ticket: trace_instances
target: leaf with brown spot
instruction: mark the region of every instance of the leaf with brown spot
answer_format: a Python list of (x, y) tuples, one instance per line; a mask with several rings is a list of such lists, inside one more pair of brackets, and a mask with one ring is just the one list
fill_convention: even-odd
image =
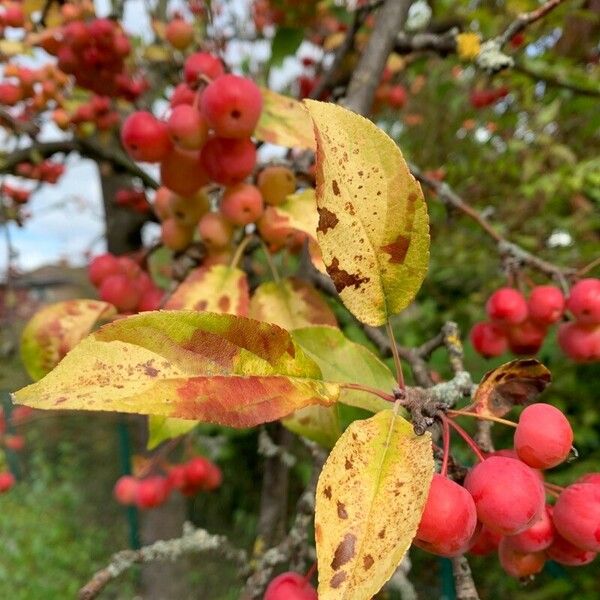
[(38, 380), (53, 369), (71, 349), (85, 337), (99, 320), (106, 319), (116, 314), (116, 309), (110, 304), (99, 301), (83, 299), (63, 301), (46, 306), (34, 314), (22, 331), (20, 349), (22, 361), (28, 373), (33, 380)]
[(261, 88), (263, 100), (263, 107), (259, 121), (253, 135), (258, 139), (266, 142), (286, 147), (296, 147), (308, 149), (315, 149), (315, 144), (311, 121), (304, 106), (295, 99), (277, 93), (265, 88)]
[(317, 231), (317, 237), (325, 266), (346, 306), (362, 322), (375, 326), (384, 324), (390, 315), (400, 312), (410, 304), (420, 287), (426, 274), (429, 260), (429, 225), (427, 209), (420, 185), (412, 176), (400, 151), (394, 141), (370, 121), (342, 107), (329, 103), (304, 100), (313, 121), (317, 147), (316, 163), (317, 205), (322, 218)]
[(501, 417), (508, 413), (515, 405), (526, 405), (535, 401), (537, 397), (551, 382), (551, 373), (542, 363), (532, 358), (525, 358), (511, 361), (487, 373), (481, 381), (475, 394), (472, 407), (476, 413), (485, 416), (496, 416)]
[(278, 218), (277, 223), (273, 226), (279, 226), (282, 228), (289, 228), (300, 231), (308, 235), (308, 249), (311, 260), (315, 267), (325, 273), (325, 266), (321, 255), (321, 251), (317, 242), (317, 229), (320, 225), (320, 217), (317, 210), (316, 193), (314, 189), (309, 188), (290, 195), (280, 205), (271, 207)]
[[(270, 281), (259, 285), (250, 300), (250, 317), (263, 321), (273, 323), (289, 331), (311, 325), (323, 325), (336, 326), (336, 320), (334, 314), (315, 288), (309, 284), (297, 278), (286, 278), (279, 282)], [(341, 433), (336, 407), (310, 406), (299, 410), (282, 422), (289, 429), (328, 448), (333, 446)]]
[(165, 308), (169, 309), (190, 310), (202, 310), (210, 312), (233, 314), (241, 316), (247, 316), (249, 307), (249, 292), (247, 278), (245, 272), (237, 268), (221, 265), (213, 265), (208, 267), (201, 267), (192, 271), (180, 285), (166, 303)]
[[(430, 434), (416, 436), (410, 423), (390, 410), (384, 410), (369, 419), (354, 421), (341, 437), (329, 456), (320, 475), (316, 495), (315, 529), (321, 532), (317, 540), (317, 548), (320, 600), (368, 600), (377, 593), (394, 572), (408, 549), (416, 533), (434, 471), (434, 465)], [(349, 457), (355, 467), (346, 470), (345, 465)]]
[(38, 382), (16, 392), (13, 396), (15, 402), (42, 409), (111, 411), (165, 416), (201, 421), (242, 428), (280, 419), (303, 407), (318, 404), (329, 406), (337, 401), (339, 385), (322, 381), (322, 374), (317, 364), (304, 353), (288, 332), (277, 326), (233, 315), (186, 311), (155, 311), (124, 318), (106, 325), (80, 342), (54, 369)]

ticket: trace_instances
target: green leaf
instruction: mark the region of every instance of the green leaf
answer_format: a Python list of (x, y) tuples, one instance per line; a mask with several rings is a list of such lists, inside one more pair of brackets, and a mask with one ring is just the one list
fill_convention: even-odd
[(150, 415), (148, 418), (148, 439), (147, 446), (148, 450), (152, 450), (163, 442), (186, 434), (193, 430), (198, 424), (196, 421), (158, 416)]
[[(347, 382), (361, 384), (384, 391), (389, 392), (397, 385), (392, 373), (386, 365), (366, 347), (348, 340), (339, 329), (323, 326), (298, 329), (292, 332), (293, 340), (319, 365), (325, 380), (340, 383)], [(362, 391), (342, 389), (340, 395), (339, 402), (374, 412), (389, 408), (389, 403), (378, 397)]]
[(270, 65), (276, 67), (281, 65), (286, 57), (295, 54), (304, 39), (304, 30), (299, 28), (285, 27), (279, 27), (276, 32), (271, 45), (271, 52)]

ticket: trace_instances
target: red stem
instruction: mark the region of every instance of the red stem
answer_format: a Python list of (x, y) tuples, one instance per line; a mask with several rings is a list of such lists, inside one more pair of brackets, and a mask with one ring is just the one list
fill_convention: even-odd
[(310, 582), (310, 581), (314, 575), (317, 569), (317, 562), (315, 561), (308, 570), (304, 577), (304, 582), (306, 583)]
[(450, 432), (448, 419), (446, 418), (442, 420), (442, 427), (443, 449), (443, 458), (441, 468), (441, 475), (445, 477), (447, 474), (449, 458), (450, 436)]
[(384, 392), (375, 388), (361, 384), (351, 383), (343, 383), (339, 385), (342, 388), (349, 389), (353, 389), (363, 391), (380, 397), (385, 400), (389, 402), (394, 403), (396, 400), (393, 395)]
[(476, 456), (479, 461), (484, 461), (485, 459), (481, 451), (477, 445), (468, 433), (459, 425), (454, 421), (450, 419), (445, 416), (442, 416), (442, 420), (446, 420), (448, 423), (448, 425), (455, 429), (455, 430), (463, 439)]

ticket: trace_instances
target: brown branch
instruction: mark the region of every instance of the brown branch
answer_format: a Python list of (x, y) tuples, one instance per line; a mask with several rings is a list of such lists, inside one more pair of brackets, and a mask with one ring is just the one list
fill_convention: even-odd
[(440, 34), (427, 32), (419, 33), (412, 35), (401, 32), (396, 38), (394, 48), (395, 52), (402, 55), (418, 52), (433, 51), (441, 56), (445, 56), (456, 53), (457, 49), (456, 37), (459, 32), (458, 28), (453, 28)]
[(404, 26), (409, 8), (412, 2), (408, 0), (386, 0), (377, 13), (376, 23), (365, 50), (351, 78), (343, 105), (360, 114), (367, 114), (371, 108), (376, 90), (389, 55), (394, 45), (396, 37)]
[(205, 529), (196, 529), (187, 525), (182, 537), (168, 540), (161, 540), (137, 550), (124, 550), (113, 555), (108, 565), (96, 573), (80, 590), (78, 596), (79, 600), (91, 600), (99, 595), (106, 585), (136, 564), (158, 561), (174, 561), (187, 554), (203, 552), (215, 552), (221, 556), (236, 563), (240, 568), (243, 574), (247, 569), (248, 554), (243, 550), (234, 547), (225, 536), (209, 534)]
[(526, 265), (562, 282), (576, 273), (574, 269), (559, 266), (539, 258), (516, 244), (511, 242), (498, 232), (486, 217), (470, 205), (447, 184), (426, 176), (416, 165), (410, 165), (411, 172), (417, 180), (435, 192), (438, 199), (444, 203), (458, 210), (476, 222), (497, 244), (500, 255), (514, 258), (518, 263)]
[(146, 187), (156, 189), (160, 186), (153, 178), (119, 150), (107, 147), (92, 140), (80, 138), (74, 138), (53, 142), (36, 142), (25, 148), (19, 149), (4, 156), (0, 161), (0, 173), (13, 173), (18, 163), (36, 161), (41, 157), (45, 159), (59, 153), (67, 154), (73, 152), (77, 152), (84, 156), (99, 162), (108, 162), (118, 171), (140, 178)]
[(505, 30), (497, 39), (501, 47), (507, 43), (518, 33), (522, 31), (535, 22), (540, 20), (566, 0), (548, 0), (547, 2), (536, 9), (527, 13), (520, 13), (517, 17)]
[(558, 87), (566, 89), (578, 94), (593, 97), (600, 97), (600, 85), (595, 85), (591, 82), (586, 85), (567, 80), (546, 71), (535, 69), (531, 63), (517, 62), (514, 67), (514, 70), (529, 77), (542, 81), (548, 85), (554, 87)]
[(309, 483), (302, 494), (297, 504), (296, 516), (293, 524), (286, 537), (276, 546), (263, 553), (257, 561), (253, 572), (247, 580), (245, 587), (240, 597), (241, 600), (256, 600), (262, 597), (265, 588), (271, 578), (276, 567), (290, 562), (298, 554), (303, 552), (308, 540), (308, 529), (314, 518), (315, 494), (318, 478), (326, 457), (325, 452), (315, 444), (307, 442), (313, 456), (313, 472)]

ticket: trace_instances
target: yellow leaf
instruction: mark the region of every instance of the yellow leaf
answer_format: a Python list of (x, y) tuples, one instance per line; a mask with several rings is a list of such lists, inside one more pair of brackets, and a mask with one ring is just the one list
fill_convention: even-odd
[(49, 305), (43, 308), (32, 317), (23, 330), (21, 337), (21, 358), (28, 373), (32, 379), (37, 380), (41, 378), (53, 369), (71, 349), (83, 339), (89, 333), (96, 322), (116, 314), (116, 309), (110, 304), (99, 301), (83, 299), (65, 301)]
[[(312, 325), (337, 325), (334, 314), (315, 288), (299, 279), (289, 278), (278, 282), (267, 282), (260, 285), (256, 290), (250, 302), (250, 317), (263, 321), (273, 323), (287, 330), (291, 330)], [(332, 447), (341, 433), (336, 407), (310, 406), (301, 409), (283, 421), (284, 425), (293, 432), (302, 435), (327, 447)]]
[(481, 40), (479, 34), (475, 33), (460, 33), (456, 35), (457, 53), (460, 59), (465, 60), (472, 60), (479, 54), (481, 46)]
[(327, 36), (323, 43), (323, 51), (330, 52), (336, 50), (344, 41), (346, 36), (346, 32), (337, 32)]
[(334, 314), (315, 288), (309, 284), (297, 278), (287, 278), (279, 282), (270, 281), (259, 285), (251, 299), (249, 316), (258, 320), (273, 323), (287, 330), (291, 330), (312, 325), (325, 325), (336, 326), (337, 324)]
[(392, 139), (370, 121), (348, 110), (333, 104), (314, 101), (305, 101), (314, 123), (317, 146), (316, 172), (317, 176), (317, 205), (319, 217), (317, 236), (326, 268), (346, 306), (362, 322), (375, 326), (384, 324), (390, 315), (400, 312), (413, 300), (427, 272), (429, 256), (429, 227), (427, 209), (420, 186), (412, 176), (399, 149)]
[(30, 54), (31, 50), (28, 46), (21, 41), (16, 40), (0, 39), (0, 54), (5, 56), (10, 57), (23, 54)]
[(317, 241), (317, 229), (319, 217), (317, 212), (316, 193), (312, 187), (307, 189), (297, 192), (288, 196), (283, 203), (277, 206), (273, 206), (272, 209), (279, 218), (276, 225), (283, 227), (287, 227), (301, 231), (305, 233), (309, 236), (309, 244), (308, 248), (311, 259), (315, 267), (324, 273), (325, 267)]
[(246, 274), (239, 269), (221, 265), (215, 265), (208, 267), (202, 267), (195, 270), (185, 279), (166, 303), (165, 309), (194, 310), (233, 314), (244, 316), (248, 314), (249, 297), (248, 284)]
[(304, 106), (295, 99), (278, 94), (266, 88), (261, 88), (263, 99), (263, 108), (260, 119), (254, 133), (255, 137), (262, 141), (286, 147), (297, 147), (309, 149), (315, 149), (315, 142), (311, 120)]
[(386, 65), (386, 69), (387, 69), (392, 73), (398, 73), (404, 70), (406, 66), (406, 62), (404, 58), (398, 54), (394, 52), (389, 55)]
[(329, 456), (319, 479), (316, 496), (315, 535), (317, 550), (319, 581), (318, 600), (368, 600), (374, 596), (395, 571), (414, 538), (426, 500), (434, 469), (430, 434), (416, 437), (410, 423), (390, 410), (384, 410), (367, 420), (353, 422), (341, 437)]
[(85, 338), (43, 379), (16, 392), (13, 401), (41, 409), (114, 411), (182, 418), (242, 428), (280, 419), (305, 406), (316, 404), (330, 405), (338, 401), (339, 385), (322, 381), (322, 374), (317, 364), (305, 354), (286, 331), (276, 326), (232, 315), (178, 310), (145, 312), (112, 322)]

